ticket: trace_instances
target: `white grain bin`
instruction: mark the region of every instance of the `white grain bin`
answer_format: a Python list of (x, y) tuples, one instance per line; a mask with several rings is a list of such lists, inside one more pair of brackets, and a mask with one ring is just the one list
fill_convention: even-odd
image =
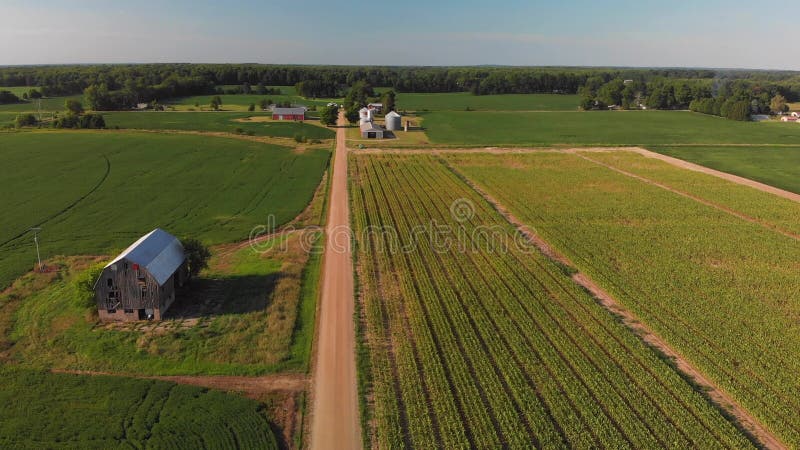
[(385, 121), (386, 129), (392, 131), (397, 131), (402, 129), (402, 119), (401, 115), (394, 111), (389, 112), (391, 113), (386, 114)]
[(366, 123), (373, 122), (374, 117), (373, 112), (373, 111), (368, 108), (364, 107), (359, 111), (360, 121), (361, 124)]

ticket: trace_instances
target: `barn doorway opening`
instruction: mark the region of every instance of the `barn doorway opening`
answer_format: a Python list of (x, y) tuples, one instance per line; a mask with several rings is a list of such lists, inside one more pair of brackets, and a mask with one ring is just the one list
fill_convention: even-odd
[(147, 316), (145, 312), (145, 309), (139, 309), (138, 312), (138, 320), (146, 320), (147, 318)]

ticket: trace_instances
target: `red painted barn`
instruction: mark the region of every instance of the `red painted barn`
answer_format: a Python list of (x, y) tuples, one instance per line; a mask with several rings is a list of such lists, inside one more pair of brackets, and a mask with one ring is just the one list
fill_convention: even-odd
[(274, 108), (272, 112), (272, 120), (288, 120), (301, 121), (305, 120), (305, 108), (299, 107), (294, 107), (290, 108)]

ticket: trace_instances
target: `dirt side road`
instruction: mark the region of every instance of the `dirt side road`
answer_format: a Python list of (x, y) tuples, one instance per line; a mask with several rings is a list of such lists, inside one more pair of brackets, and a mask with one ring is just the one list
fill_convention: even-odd
[[(312, 449), (357, 449), (362, 446), (357, 387), (355, 355), (354, 303), (353, 265), (350, 244), (350, 233), (347, 177), (347, 154), (345, 128), (338, 128), (337, 133), (337, 144), (333, 165), (322, 279), (322, 290), (318, 323), (317, 347), (313, 378), (310, 445)], [(339, 124), (343, 126), (347, 122), (340, 115)]]
[(641, 154), (646, 157), (662, 160), (670, 164), (686, 169), (718, 177), (729, 181), (747, 186), (791, 200), (796, 202), (800, 202), (800, 195), (749, 179), (703, 166), (683, 160), (658, 153), (641, 148), (634, 148), (629, 151), (634, 151)]

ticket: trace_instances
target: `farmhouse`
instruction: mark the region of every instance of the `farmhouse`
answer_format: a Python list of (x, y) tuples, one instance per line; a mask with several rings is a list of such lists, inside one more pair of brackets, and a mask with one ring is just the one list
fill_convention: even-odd
[(360, 126), (361, 134), (362, 138), (373, 139), (383, 139), (384, 135), (385, 129), (377, 125), (370, 121), (362, 122)]
[(108, 264), (104, 268), (95, 285), (95, 296), (101, 321), (116, 321), (161, 320), (163, 315), (175, 300), (175, 288), (182, 286), (188, 277), (188, 268), (183, 246), (178, 239), (161, 229), (155, 229), (135, 242)]
[(305, 108), (299, 107), (283, 108), (275, 107), (272, 112), (272, 120), (292, 120), (301, 121), (305, 120)]
[(373, 110), (376, 114), (380, 114), (382, 112), (383, 108), (383, 104), (381, 103), (369, 103), (366, 108)]

